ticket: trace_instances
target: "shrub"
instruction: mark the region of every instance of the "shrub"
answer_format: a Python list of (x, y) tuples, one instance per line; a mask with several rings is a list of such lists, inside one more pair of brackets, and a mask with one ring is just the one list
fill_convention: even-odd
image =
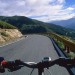
[(1, 21), (0, 22), (0, 28), (5, 29), (16, 29), (16, 27), (8, 23)]
[(7, 37), (8, 35), (7, 36), (6, 32), (1, 32), (1, 35)]

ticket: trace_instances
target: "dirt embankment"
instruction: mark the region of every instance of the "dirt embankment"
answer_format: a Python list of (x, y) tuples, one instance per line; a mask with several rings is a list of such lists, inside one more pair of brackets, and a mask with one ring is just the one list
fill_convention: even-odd
[(16, 39), (23, 36), (22, 35), (22, 34), (19, 30), (15, 29), (0, 29), (0, 43), (4, 43), (8, 41), (10, 41)]

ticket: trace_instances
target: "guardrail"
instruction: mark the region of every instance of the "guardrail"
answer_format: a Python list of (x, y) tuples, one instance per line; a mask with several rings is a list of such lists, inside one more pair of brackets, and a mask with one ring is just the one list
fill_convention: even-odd
[[(74, 43), (67, 40), (63, 38), (57, 34), (56, 34), (52, 32), (50, 33), (51, 32), (47, 33), (40, 33), (46, 35), (47, 35), (51, 37), (54, 37), (52, 38), (50, 38), (57, 53), (58, 53), (59, 57), (63, 57), (67, 58), (66, 54), (62, 51), (55, 41), (54, 38), (58, 40), (61, 42), (63, 42), (64, 46), (65, 46), (65, 50), (67, 50), (67, 52), (74, 51), (75, 51), (75, 44)], [(75, 75), (75, 66), (71, 67), (66, 67), (66, 68), (70, 74), (71, 75)]]
[[(63, 57), (67, 58), (67, 57), (63, 51), (59, 48), (57, 44), (54, 40), (55, 39), (50, 38), (52, 42), (57, 53), (58, 53), (59, 57)], [(66, 68), (70, 74), (71, 75), (75, 75), (75, 66), (71, 67), (66, 67)]]
[(58, 40), (56, 41), (59, 41), (63, 43), (64, 45), (64, 50), (65, 50), (69, 53), (71, 51), (75, 52), (75, 43), (72, 42), (63, 38), (57, 34), (53, 33), (45, 33), (51, 36), (56, 39)]

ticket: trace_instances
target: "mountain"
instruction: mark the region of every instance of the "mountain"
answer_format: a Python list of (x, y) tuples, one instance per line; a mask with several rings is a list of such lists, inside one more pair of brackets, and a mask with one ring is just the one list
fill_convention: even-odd
[(43, 24), (43, 22), (31, 19), (27, 17), (21, 16), (11, 16), (13, 17), (0, 16), (0, 20), (7, 22), (13, 25), (18, 27), (18, 28), (22, 27), (23, 24), (30, 25), (39, 25), (37, 24), (41, 25), (42, 22)]
[(55, 21), (51, 23), (55, 24), (68, 28), (74, 29), (75, 31), (75, 17), (72, 18), (67, 20)]
[(60, 26), (50, 23), (47, 23), (36, 20), (28, 18), (29, 17), (19, 16), (14, 16), (10, 17), (4, 16), (0, 16), (0, 20), (11, 24), (14, 26), (16, 26), (23, 34), (28, 33), (37, 33), (48, 32), (52, 31), (58, 34), (64, 35), (67, 36), (74, 38), (75, 38), (75, 30), (70, 29)]

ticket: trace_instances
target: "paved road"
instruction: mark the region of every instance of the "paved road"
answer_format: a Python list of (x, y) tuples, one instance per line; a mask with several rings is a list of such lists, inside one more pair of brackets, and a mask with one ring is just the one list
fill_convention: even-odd
[[(44, 58), (42, 57), (49, 56), (53, 59), (52, 60), (59, 58), (58, 57), (58, 56), (55, 50), (54, 49), (53, 45), (52, 44), (52, 43), (48, 37), (40, 35), (28, 35), (28, 37), (21, 40), (15, 43), (2, 47), (0, 47), (0, 56), (6, 57), (4, 58), (7, 60), (11, 60), (20, 59), (27, 62), (27, 61), (31, 61), (38, 62), (42, 60)], [(30, 69), (26, 67), (22, 67), (21, 69), (13, 72), (8, 72), (6, 68), (6, 72), (4, 73), (0, 73), (0, 75), (30, 75), (30, 73), (32, 69)], [(49, 70), (52, 74), (53, 75), (69, 75), (68, 71), (64, 68), (57, 65), (54, 65), (54, 66), (49, 69)], [(38, 73), (37, 69), (35, 70), (34, 71), (32, 75), (38, 75)], [(45, 75), (50, 75), (48, 71), (46, 69), (45, 71)]]

